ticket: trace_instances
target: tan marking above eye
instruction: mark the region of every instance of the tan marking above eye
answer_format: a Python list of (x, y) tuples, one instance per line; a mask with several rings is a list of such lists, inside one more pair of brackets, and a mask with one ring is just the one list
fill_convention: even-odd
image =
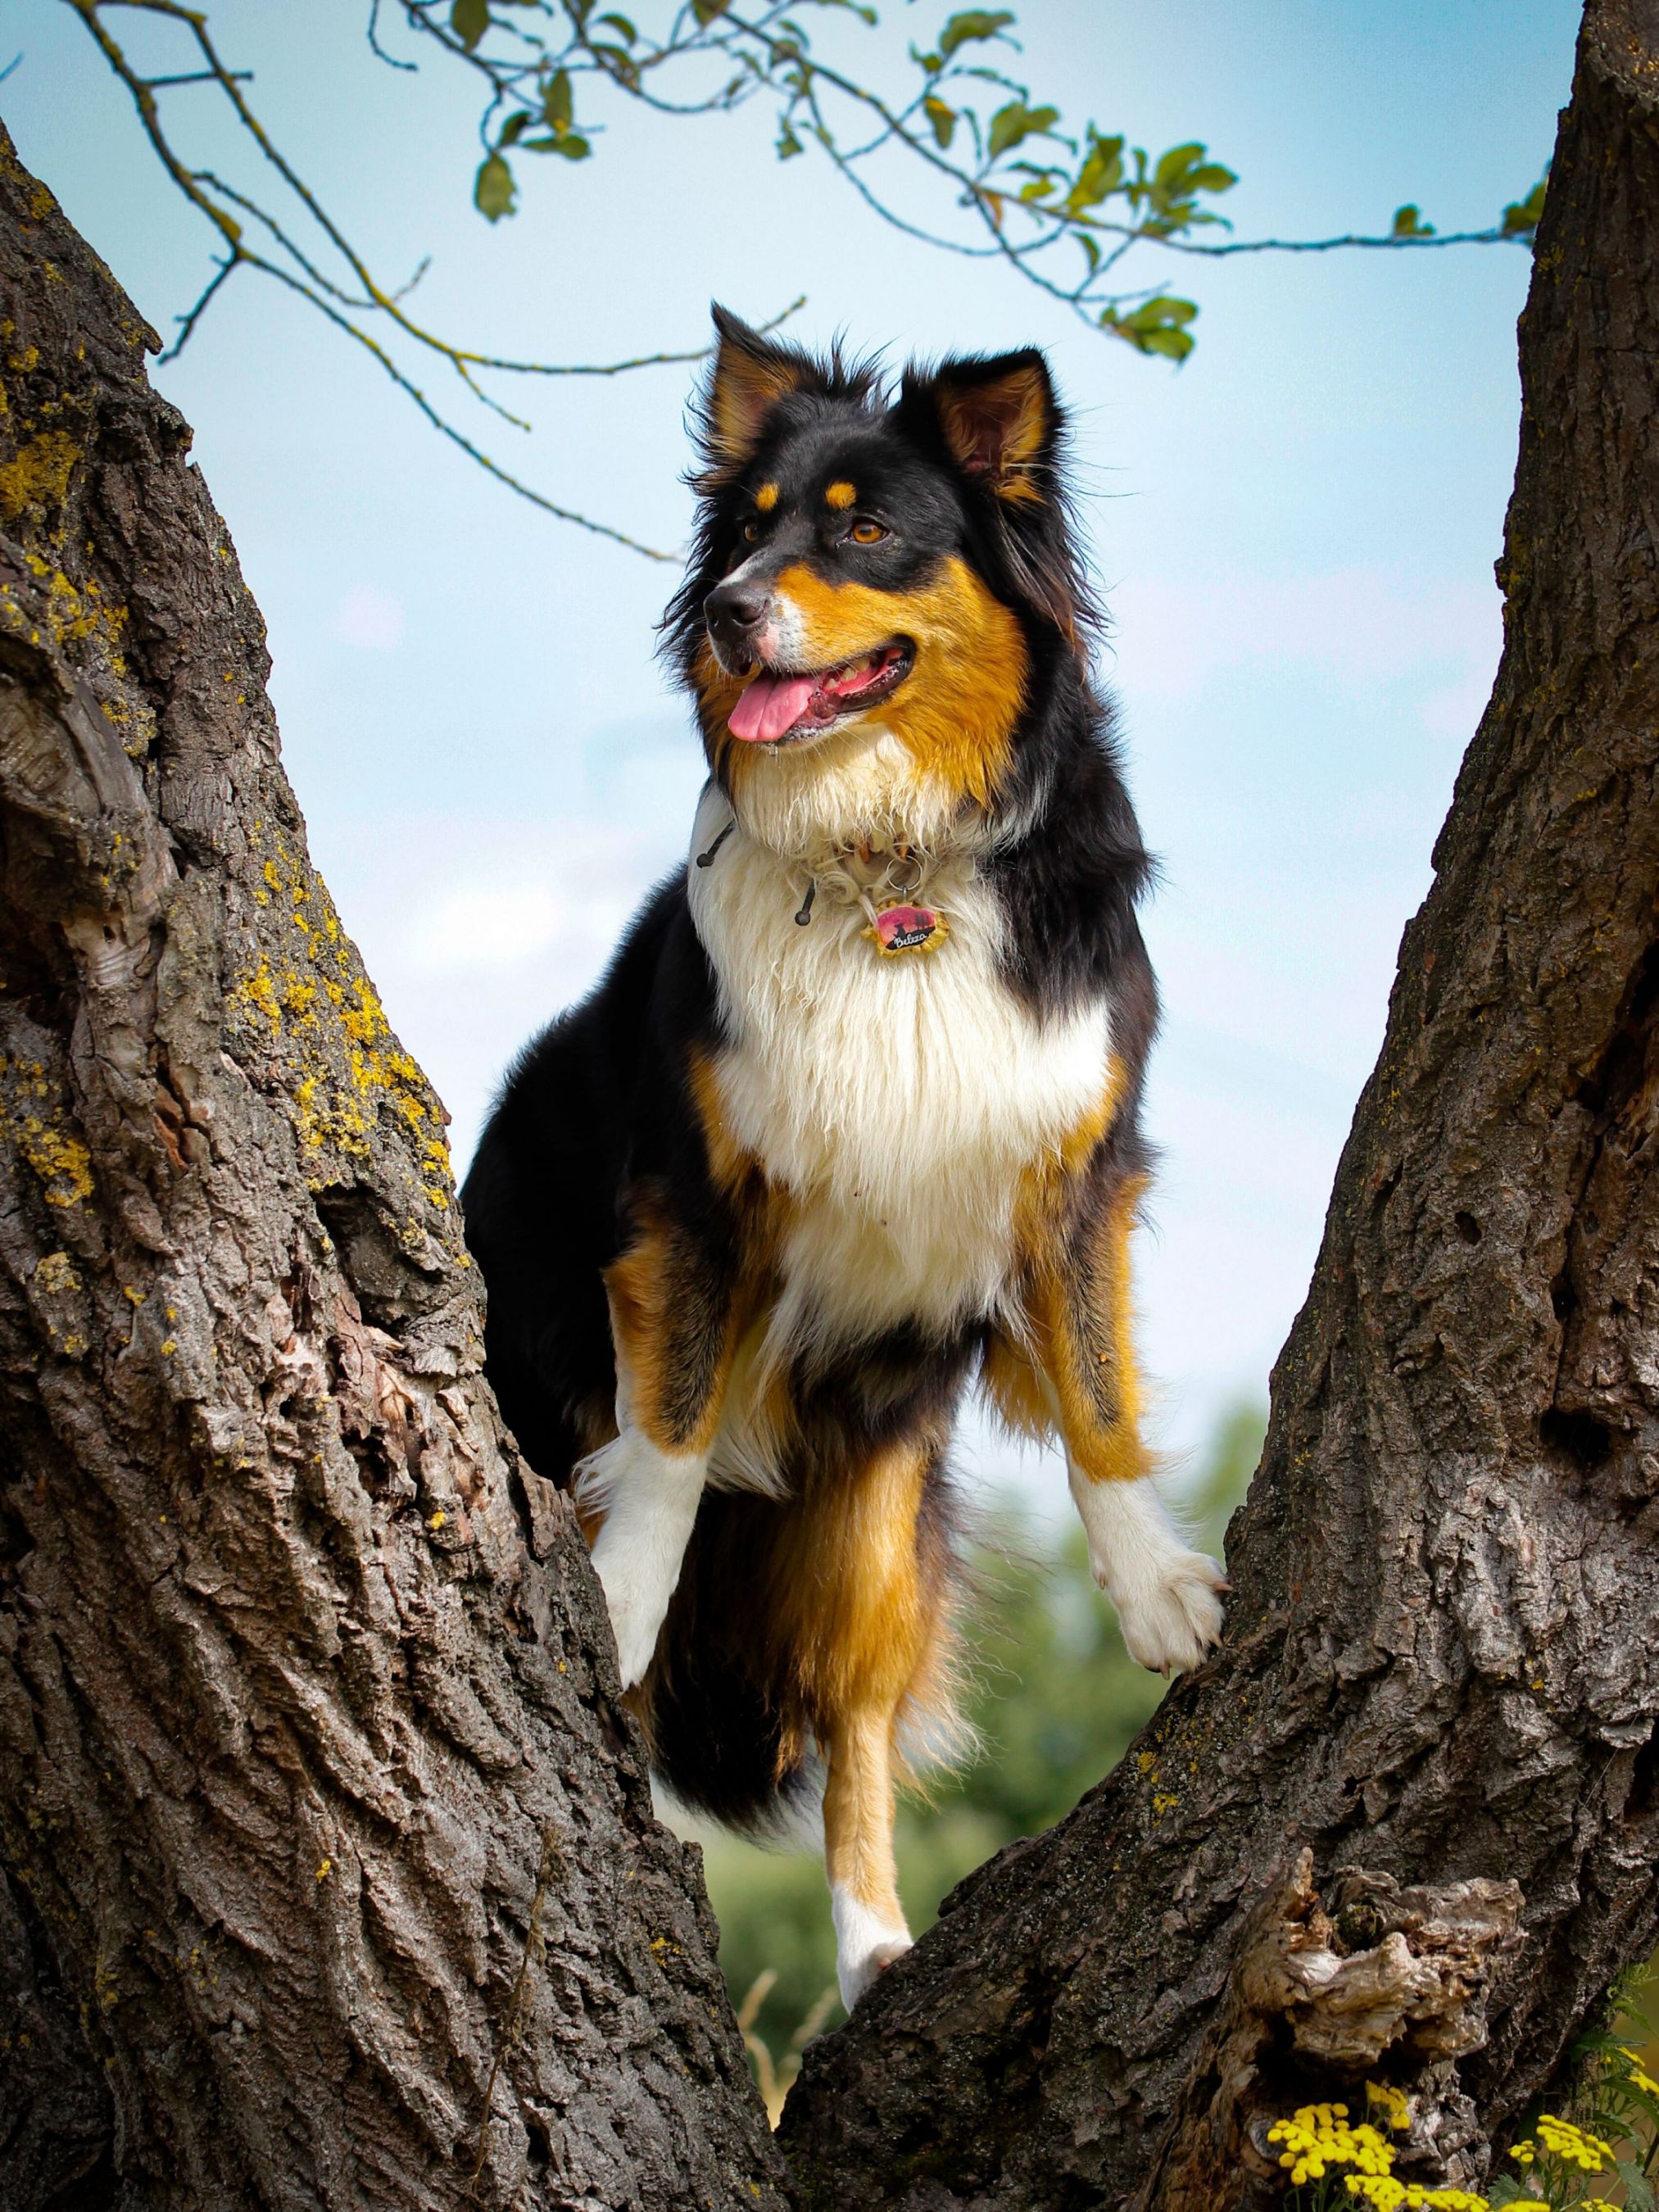
[(842, 480), (830, 483), (824, 493), (825, 502), (831, 509), (841, 511), (850, 507), (855, 504), (857, 497), (856, 489), (851, 483)]
[(755, 495), (755, 505), (762, 514), (770, 513), (776, 505), (780, 495), (780, 488), (775, 482), (767, 482), (761, 486)]

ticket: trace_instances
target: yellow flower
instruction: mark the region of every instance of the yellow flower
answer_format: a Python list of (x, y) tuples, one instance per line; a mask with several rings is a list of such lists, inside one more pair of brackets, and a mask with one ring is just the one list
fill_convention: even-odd
[(1408, 2100), (1402, 2091), (1392, 2084), (1367, 2081), (1366, 2093), (1369, 2105), (1381, 2107), (1390, 2130), (1404, 2132), (1409, 2129), (1411, 2121)]
[[(1280, 2146), (1279, 2166), (1288, 2170), (1292, 2185), (1299, 2188), (1310, 2180), (1322, 2180), (1330, 2168), (1349, 2166), (1365, 2178), (1388, 2178), (1395, 2157), (1392, 2148), (1369, 2124), (1352, 2124), (1346, 2104), (1322, 2104), (1300, 2107), (1291, 2118), (1277, 2120), (1268, 2131), (1267, 2142)], [(1388, 2197), (1389, 2207), (1403, 2200)]]
[(1416, 2184), (1406, 2185), (1391, 2177), (1370, 2177), (1348, 2176), (1346, 2189), (1354, 2197), (1381, 2212), (1491, 2212), (1486, 2199), (1455, 2187), (1433, 2188)]
[(1621, 2053), (1630, 2063), (1630, 2071), (1627, 2077), (1632, 2085), (1650, 2094), (1659, 2095), (1659, 2081), (1656, 2081), (1643, 2068), (1639, 2053), (1620, 2045)]
[(1346, 2188), (1353, 2197), (1376, 2209), (1376, 2212), (1395, 2212), (1407, 2203), (1407, 2192), (1404, 2185), (1389, 2176), (1351, 2175), (1346, 2179)]
[(1565, 2163), (1577, 2166), (1586, 2172), (1600, 2172), (1615, 2156), (1610, 2144), (1555, 2115), (1542, 2114), (1537, 2123), (1537, 2136), (1544, 2148)]
[(1509, 2155), (1524, 2167), (1534, 2163), (1537, 2154), (1537, 2147), (1534, 2141), (1526, 2139), (1513, 2146)]

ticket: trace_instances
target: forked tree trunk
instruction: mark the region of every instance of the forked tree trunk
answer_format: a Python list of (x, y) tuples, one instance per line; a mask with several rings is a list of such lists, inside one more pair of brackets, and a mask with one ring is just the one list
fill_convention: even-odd
[(1057, 1829), (982, 1869), (842, 2033), (813, 2046), (782, 2132), (811, 2207), (1060, 2212), (1092, 2205), (1210, 2212), (1276, 2200), (1266, 2116), (1387, 2075), (1419, 2097), (1409, 2170), (1473, 2179), (1535, 2094), (1560, 2083), (1571, 2042), (1619, 1969), (1659, 1936), (1659, 0), (1590, 0), (1521, 331), (1523, 429), (1504, 559), (1506, 644), (1494, 698), (1462, 769), (1427, 902), (1406, 933), (1384, 1047), (1342, 1159), (1311, 1293), (1277, 1370), (1266, 1455), (1229, 1547), (1234, 1589), (1224, 1651), (1167, 1701), (1130, 1758)]
[[(511, 1454), (477, 1370), (477, 1306), (456, 1237), (435, 1100), (398, 1049), (307, 858), (264, 696), (261, 631), (173, 411), (147, 389), (138, 319), (7, 148), (0, 162), (0, 2205), (778, 2205), (782, 2194), (718, 1982), (696, 1867), (653, 1823), (584, 1556), (556, 1499)], [(1343, 1160), (1316, 1283), (1276, 1376), (1269, 1447), (1231, 1549), (1236, 1590), (1224, 1652), (1169, 1700), (1133, 1757), (1060, 1828), (984, 1869), (842, 2033), (814, 2047), (783, 2130), (811, 2207), (1060, 2212), (1091, 2205), (1215, 2212), (1274, 2197), (1267, 2116), (1376, 2075), (1415, 2094), (1411, 2170), (1471, 2179), (1532, 2094), (1559, 2082), (1574, 2031), (1658, 1929), (1658, 1204), (1659, 998), (1659, 0), (1592, 0), (1522, 336), (1527, 415), (1504, 564), (1509, 635), (1496, 697), (1463, 769), (1431, 899), (1407, 936), (1385, 1049)]]
[(459, 1237), (441, 1107), (394, 1037), (307, 856), (267, 699), (263, 629), (174, 410), (147, 386), (143, 323), (0, 133), (0, 2207), (780, 2207), (780, 2171), (720, 1979), (696, 1859), (655, 1824), (586, 1553), (560, 1500), (515, 1460), (480, 1373), (479, 1302)]

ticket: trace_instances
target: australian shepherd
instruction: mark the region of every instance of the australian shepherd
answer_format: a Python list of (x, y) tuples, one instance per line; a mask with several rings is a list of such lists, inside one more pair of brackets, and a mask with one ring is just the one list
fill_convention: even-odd
[(958, 1401), (974, 1379), (1012, 1429), (1062, 1443), (1094, 1570), (1135, 1659), (1154, 1670), (1192, 1668), (1220, 1632), (1220, 1570), (1183, 1543), (1161, 1506), (1140, 1432), (1128, 1251), (1148, 1166), (1139, 1115), (1157, 996), (1134, 909), (1150, 869), (1088, 660), (1094, 620), (1067, 513), (1062, 413), (1037, 350), (909, 368), (891, 391), (872, 369), (772, 343), (717, 309), (718, 346), (700, 404), (699, 524), (688, 574), (665, 619), (668, 648), (696, 704), (709, 769), (684, 866), (647, 900), (595, 992), (525, 1048), (495, 1103), (463, 1192), (467, 1234), (488, 1286), (487, 1370), (528, 1462), (574, 1492), (614, 1627), (620, 1671), (660, 1777), (686, 1804), (752, 1829), (819, 1784), (842, 1991), (849, 2007), (910, 1941), (894, 1881), (893, 1786), (903, 1759), (949, 1743), (960, 1547), (945, 1462)]

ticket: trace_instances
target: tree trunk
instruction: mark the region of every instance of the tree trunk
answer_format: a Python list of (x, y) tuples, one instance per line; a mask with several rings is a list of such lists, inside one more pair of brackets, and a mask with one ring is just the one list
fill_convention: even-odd
[(481, 1377), (479, 1298), (459, 1236), (440, 1104), (395, 1038), (309, 860), (266, 697), (263, 629), (173, 409), (149, 389), (142, 359), (155, 338), (0, 134), (0, 2206), (662, 2208), (782, 2206), (781, 2172), (720, 1980), (697, 1859), (656, 1825), (586, 1554), (563, 1503), (518, 1461)]
[(1209, 2211), (1279, 2201), (1267, 2116), (1386, 2076), (1418, 2099), (1404, 2176), (1476, 2182), (1531, 2099), (1561, 2084), (1571, 2044), (1616, 1972), (1659, 1935), (1659, 0), (1590, 0), (1522, 327), (1523, 432), (1504, 560), (1506, 644), (1494, 698), (1462, 769), (1429, 899), (1406, 933), (1384, 1047), (1342, 1159), (1312, 1291), (1277, 1370), (1265, 1458), (1229, 1546), (1234, 1588), (1225, 1648), (1166, 1701), (1132, 1756), (1058, 1828), (982, 1869), (841, 2033), (812, 2046), (782, 2126), (805, 2202), (815, 2207), (1063, 2212), (1091, 2205)]
[[(781, 2206), (785, 2192), (720, 1986), (695, 1863), (654, 1824), (585, 1553), (557, 1498), (517, 1460), (477, 1372), (477, 1303), (458, 1237), (438, 1104), (393, 1036), (308, 860), (265, 698), (261, 629), (173, 412), (143, 376), (143, 324), (0, 142), (0, 2206)], [(813, 2046), (783, 2130), (812, 2207), (1216, 2212), (1275, 2200), (1269, 2116), (1371, 2075), (1413, 2093), (1410, 2174), (1474, 2181), (1625, 1963), (1659, 1935), (1659, 0), (1591, 0), (1522, 329), (1524, 426), (1505, 555), (1506, 654), (1404, 951), (1383, 1052), (1344, 1156), (1314, 1286), (1276, 1375), (1269, 1445), (1231, 1547), (1235, 1593), (1224, 1652), (1170, 1697), (1132, 1757), (1058, 1829), (982, 1869), (842, 2033)]]

